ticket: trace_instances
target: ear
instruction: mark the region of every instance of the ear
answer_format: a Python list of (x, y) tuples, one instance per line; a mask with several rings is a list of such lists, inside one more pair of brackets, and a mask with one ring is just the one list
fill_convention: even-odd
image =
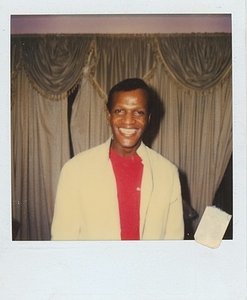
[(148, 119), (147, 123), (149, 124), (151, 119), (151, 112), (148, 117)]
[(107, 122), (109, 123), (111, 119), (111, 115), (109, 111), (107, 109)]

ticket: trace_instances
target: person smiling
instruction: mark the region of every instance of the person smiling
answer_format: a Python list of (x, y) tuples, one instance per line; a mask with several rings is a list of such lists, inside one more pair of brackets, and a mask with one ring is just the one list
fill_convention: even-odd
[(177, 168), (169, 161), (143, 143), (143, 137), (152, 116), (153, 103), (150, 90), (144, 81), (138, 78), (130, 78), (122, 81), (115, 85), (109, 93), (107, 105), (107, 115), (112, 131), (112, 137), (103, 144), (83, 152), (77, 155), (66, 163), (61, 172), (56, 196), (55, 207), (51, 231), (52, 240), (165, 240), (183, 239), (184, 235), (183, 208), (182, 208), (181, 191)]

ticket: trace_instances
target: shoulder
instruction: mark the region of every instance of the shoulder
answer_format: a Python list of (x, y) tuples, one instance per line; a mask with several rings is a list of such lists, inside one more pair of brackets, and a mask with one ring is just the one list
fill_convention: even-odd
[(91, 165), (92, 166), (99, 163), (104, 160), (107, 159), (107, 155), (109, 151), (109, 149), (107, 143), (103, 143), (103, 144), (97, 146), (82, 152), (78, 154), (65, 163), (63, 169), (77, 169), (82, 167), (83, 166)]
[(104, 143), (97, 146), (82, 152), (73, 157), (71, 160), (73, 160), (77, 161), (81, 159), (85, 159), (91, 157), (98, 156), (100, 153), (108, 151), (109, 149), (108, 145), (105, 143)]
[(146, 152), (148, 156), (151, 163), (153, 164), (158, 168), (165, 169), (169, 169), (169, 171), (172, 171), (177, 172), (177, 167), (169, 160), (154, 150), (150, 148), (149, 147), (144, 145), (145, 149)]

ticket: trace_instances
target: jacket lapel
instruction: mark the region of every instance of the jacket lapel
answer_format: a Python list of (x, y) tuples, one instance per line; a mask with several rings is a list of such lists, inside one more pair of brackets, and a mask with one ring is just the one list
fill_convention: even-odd
[(142, 162), (144, 166), (143, 173), (142, 183), (141, 187), (141, 191), (140, 212), (140, 239), (142, 239), (144, 234), (146, 218), (153, 188), (153, 176), (149, 158), (148, 157), (147, 152), (145, 148), (145, 145), (142, 143), (137, 152), (140, 157), (142, 158)]
[(111, 229), (110, 228), (111, 234), (109, 235), (113, 237), (115, 238), (112, 238), (117, 240), (121, 239), (121, 232), (120, 223), (119, 210), (118, 203), (117, 190), (115, 177), (112, 166), (109, 156), (109, 153), (111, 138), (105, 143), (106, 148), (105, 149), (105, 167), (103, 184), (102, 189), (107, 197), (105, 197), (105, 206), (108, 210), (106, 215), (107, 221), (110, 225)]

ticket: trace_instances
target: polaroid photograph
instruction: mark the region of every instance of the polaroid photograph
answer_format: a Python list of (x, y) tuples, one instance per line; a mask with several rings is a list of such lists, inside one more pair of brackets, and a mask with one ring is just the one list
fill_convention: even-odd
[(211, 1), (204, 5), (191, 1), (182, 4), (154, 3), (117, 4), (110, 1), (106, 6), (99, 2), (90, 3), (46, 3), (4, 5), (1, 23), (2, 50), (0, 60), (1, 69), (7, 74), (1, 82), (2, 108), (0, 113), (2, 121), (1, 134), (2, 155), (0, 159), (1, 185), (3, 200), (0, 255), (2, 279), (0, 286), (0, 295), (5, 299), (156, 299), (182, 300), (189, 299), (245, 300), (246, 296), (246, 126), (245, 3), (239, 0), (236, 4)]

